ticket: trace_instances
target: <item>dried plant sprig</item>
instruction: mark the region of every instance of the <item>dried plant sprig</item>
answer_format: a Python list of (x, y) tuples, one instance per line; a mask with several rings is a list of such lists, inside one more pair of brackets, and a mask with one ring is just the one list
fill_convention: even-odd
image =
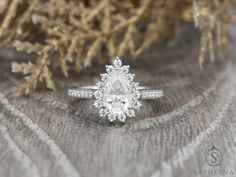
[[(111, 58), (129, 53), (134, 57), (139, 55), (153, 43), (160, 41), (163, 37), (168, 35), (174, 38), (179, 29), (177, 22), (181, 20), (189, 22), (194, 20), (195, 24), (201, 32), (199, 59), (201, 69), (207, 53), (214, 62), (214, 47), (219, 47), (222, 51), (226, 49), (227, 41), (227, 25), (231, 22), (236, 23), (236, 16), (229, 14), (229, 9), (231, 5), (235, 8), (235, 3), (228, 0), (221, 1), (219, 0), (157, 0), (126, 0), (122, 1), (110, 0), (103, 0), (99, 1), (93, 0), (86, 1), (66, 0), (51, 0), (47, 1), (35, 0), (2, 0), (0, 3), (0, 20), (0, 46), (13, 47), (18, 50), (37, 54), (37, 60), (21, 64), (12, 63), (12, 72), (19, 72), (25, 75), (26, 80), (18, 89), (18, 94), (28, 94), (37, 87), (39, 82), (45, 81), (47, 87), (51, 89), (55, 89), (51, 71), (51, 66), (59, 66), (65, 76), (69, 76), (69, 70), (74, 66), (77, 71), (92, 65), (92, 60), (106, 50), (107, 55)], [(58, 54), (58, 58), (49, 56), (56, 53)], [(216, 36), (213, 35), (216, 30)]]
[[(40, 82), (45, 81), (46, 83), (47, 88), (49, 88), (53, 90), (55, 90), (55, 85), (52, 79), (52, 74), (48, 66), (49, 66), (48, 55), (49, 48), (41, 46), (41, 53), (40, 53), (38, 58), (36, 64), (34, 64), (30, 63), (32, 62), (19, 64), (14, 62), (12, 64), (12, 72), (20, 72), (27, 76), (25, 76), (25, 82), (19, 86), (17, 91), (15, 94), (18, 96), (22, 94), (22, 93), (27, 94), (28, 94), (37, 87), (39, 81)], [(29, 47), (31, 45), (24, 43), (18, 42), (14, 44), (18, 50), (26, 49), (28, 51), (28, 48), (33, 49), (35, 49), (35, 46)], [(34, 50), (30, 50), (29, 52), (31, 52)]]

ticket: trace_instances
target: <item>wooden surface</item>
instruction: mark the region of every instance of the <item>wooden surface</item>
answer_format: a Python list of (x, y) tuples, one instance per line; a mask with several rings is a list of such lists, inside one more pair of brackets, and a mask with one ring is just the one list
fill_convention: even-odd
[[(10, 73), (10, 60), (14, 60), (18, 56), (11, 57), (3, 52), (0, 62), (0, 177), (96, 177), (186, 177), (197, 176), (196, 171), (203, 170), (227, 170), (230, 174), (222, 176), (236, 176), (236, 77), (235, 50), (236, 38), (231, 28), (229, 54), (223, 57), (219, 57), (214, 64), (207, 63), (203, 71), (199, 69), (197, 58), (198, 40), (190, 30), (183, 35), (175, 47), (167, 47), (157, 46), (145, 53), (136, 60), (125, 59), (123, 63), (131, 65), (131, 72), (136, 73), (136, 79), (140, 84), (164, 89), (165, 93), (164, 98), (154, 101), (145, 101), (142, 108), (137, 114), (136, 118), (128, 120), (125, 124), (111, 124), (107, 121), (99, 119), (96, 109), (92, 106), (92, 101), (80, 101), (67, 98), (67, 89), (72, 86), (92, 84), (98, 80), (98, 73), (104, 72), (104, 66), (86, 70), (79, 75), (72, 73), (68, 79), (57, 73), (57, 92), (51, 92), (44, 89), (39, 89), (28, 97), (14, 98), (9, 89), (18, 84), (21, 77)], [(219, 166), (209, 166), (206, 162), (206, 153), (213, 144), (222, 153), (223, 159)]]

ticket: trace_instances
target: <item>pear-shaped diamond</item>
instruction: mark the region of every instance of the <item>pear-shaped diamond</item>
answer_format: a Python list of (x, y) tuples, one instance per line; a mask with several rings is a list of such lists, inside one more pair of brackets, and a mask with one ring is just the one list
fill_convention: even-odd
[(96, 91), (94, 95), (96, 99), (95, 103), (95, 107), (100, 108), (100, 116), (103, 117), (107, 115), (109, 120), (113, 122), (116, 118), (120, 121), (125, 122), (126, 116), (130, 117), (134, 117), (135, 115), (134, 109), (138, 109), (141, 105), (138, 99), (137, 95), (139, 95), (138, 84), (133, 82), (133, 79), (134, 75), (128, 73), (129, 69), (129, 66), (122, 66), (122, 61), (117, 57), (114, 61), (113, 66), (111, 65), (106, 66), (107, 73), (101, 75), (102, 82), (100, 82), (98, 91)]

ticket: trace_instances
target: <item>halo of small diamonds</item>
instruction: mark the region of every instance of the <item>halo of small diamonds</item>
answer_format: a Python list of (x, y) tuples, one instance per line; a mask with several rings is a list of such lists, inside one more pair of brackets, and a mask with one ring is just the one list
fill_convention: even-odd
[(139, 84), (133, 81), (135, 76), (134, 74), (130, 74), (129, 71), (130, 65), (122, 65), (122, 61), (118, 57), (114, 60), (113, 65), (106, 65), (106, 73), (101, 74), (101, 82), (96, 83), (98, 90), (94, 92), (95, 101), (94, 104), (95, 107), (100, 109), (99, 113), (100, 117), (107, 117), (111, 122), (117, 119), (123, 123), (127, 117), (135, 117), (135, 110), (139, 109), (141, 105), (140, 101), (138, 100), (140, 97), (140, 93), (138, 89)]

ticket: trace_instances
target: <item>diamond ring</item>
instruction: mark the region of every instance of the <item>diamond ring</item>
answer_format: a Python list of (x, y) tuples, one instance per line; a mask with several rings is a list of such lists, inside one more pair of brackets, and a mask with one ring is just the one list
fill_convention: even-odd
[(106, 117), (112, 122), (117, 119), (123, 123), (127, 117), (135, 117), (135, 110), (138, 110), (141, 106), (140, 99), (155, 99), (163, 97), (163, 90), (157, 89), (150, 89), (146, 87), (139, 86), (139, 83), (133, 81), (136, 74), (130, 74), (129, 71), (130, 65), (122, 65), (122, 61), (118, 57), (114, 60), (113, 65), (106, 65), (106, 72), (108, 73), (101, 74), (101, 82), (96, 83), (96, 86), (89, 86), (74, 88), (68, 90), (68, 95), (74, 97), (82, 99), (90, 99), (95, 98), (94, 106), (99, 109), (100, 109), (99, 113), (100, 117)]

